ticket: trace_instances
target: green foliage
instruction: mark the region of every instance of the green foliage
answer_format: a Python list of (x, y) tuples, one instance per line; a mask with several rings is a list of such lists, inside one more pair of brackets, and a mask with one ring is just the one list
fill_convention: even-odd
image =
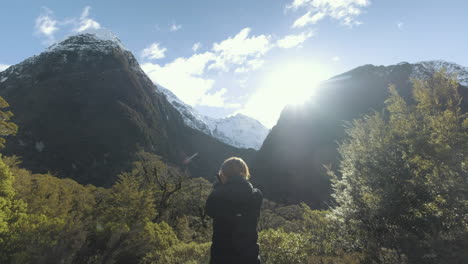
[(303, 218), (304, 218), (302, 226), (302, 233), (307, 233), (308, 237), (309, 251), (310, 255), (322, 256), (331, 255), (335, 255), (341, 248), (341, 236), (338, 231), (339, 231), (336, 224), (330, 217), (330, 211), (324, 211), (312, 210), (305, 205), (303, 205), (304, 211)]
[(76, 252), (85, 242), (87, 228), (90, 224), (90, 214), (94, 204), (93, 187), (85, 187), (69, 179), (59, 179), (50, 175), (38, 175), (17, 167), (20, 163), (17, 157), (5, 157), (5, 162), (14, 176), (15, 200), (24, 203), (23, 218), (10, 230), (12, 234), (8, 240), (8, 246), (11, 251), (8, 255), (11, 263), (54, 263), (60, 260), (71, 260)]
[(144, 263), (153, 263), (182, 264), (190, 264), (209, 263), (209, 252), (211, 243), (199, 243), (191, 242), (189, 243), (179, 243), (163, 251), (157, 252), (150, 254), (144, 259)]
[(206, 180), (198, 179), (188, 179), (176, 169), (167, 165), (157, 155), (141, 152), (139, 160), (131, 171), (120, 174), (118, 182), (110, 189), (99, 192), (98, 202), (95, 210), (96, 220), (96, 228), (88, 239), (88, 244), (82, 261), (87, 261), (91, 263), (139, 263), (140, 261), (160, 263), (165, 263), (170, 260), (171, 254), (177, 254), (176, 250), (183, 250), (179, 244), (186, 244), (181, 241), (191, 241), (206, 242), (210, 234), (203, 225), (200, 213), (201, 205), (201, 200), (205, 201), (208, 191), (211, 186)]
[[(3, 112), (5, 111), (0, 111), (0, 136), (15, 135), (18, 129), (17, 125), (9, 121), (13, 115), (13, 113), (9, 111)], [(9, 107), (9, 104), (5, 101), (3, 97), (0, 97), (0, 108), (5, 108)], [(0, 137), (0, 149), (4, 148), (6, 140), (5, 139)]]
[(272, 229), (277, 229), (282, 228), (286, 232), (298, 232), (302, 231), (304, 209), (305, 207), (298, 205), (293, 205), (283, 206), (275, 203), (271, 201), (265, 199), (263, 202), (261, 214), (259, 219), (258, 226), (259, 230)]
[(139, 186), (139, 188), (149, 192), (148, 194), (151, 195), (155, 202), (158, 209), (157, 218), (162, 219), (165, 215), (169, 207), (169, 203), (172, 196), (179, 192), (182, 187), (182, 184), (186, 178), (185, 174), (176, 168), (168, 165), (163, 162), (160, 157), (154, 154), (145, 152), (138, 153), (139, 161), (135, 162), (131, 172), (123, 173), (122, 176), (129, 177), (133, 177)]
[[(370, 261), (379, 262), (390, 254), (396, 262), (403, 263), (406, 258), (412, 263), (444, 263), (453, 256), (444, 255), (447, 247), (452, 248), (451, 252), (458, 248), (461, 252), (468, 230), (468, 180), (468, 125), (467, 116), (460, 111), (461, 98), (458, 93), (458, 83), (443, 72), (439, 72), (428, 80), (413, 80), (414, 105), (407, 104), (397, 93), (395, 87), (391, 86), (385, 114), (375, 113), (349, 123), (346, 130), (347, 137), (338, 149), (341, 155), (340, 176), (329, 170), (333, 180), (334, 195), (337, 205), (333, 210), (333, 215), (343, 228), (342, 232), (348, 237), (347, 246), (352, 249), (366, 251)], [(458, 255), (459, 259), (466, 257), (462, 253)]]
[(194, 241), (202, 243), (211, 240), (212, 230), (211, 222), (208, 218), (204, 211), (206, 200), (212, 188), (212, 184), (205, 179), (201, 178), (192, 178), (182, 182), (181, 190), (175, 194), (171, 199), (170, 204), (171, 209), (167, 212), (165, 220), (171, 223), (177, 233), (179, 239), (185, 242), (189, 242)]
[(307, 257), (306, 251), (307, 239), (304, 235), (297, 233), (289, 233), (285, 232), (281, 229), (268, 229), (260, 232), (259, 236), (260, 252), (262, 260), (265, 264), (275, 263), (276, 264), (295, 264), (306, 263)]
[(0, 197), (1, 197), (6, 200), (8, 199), (12, 199), (15, 193), (14, 189), (13, 188), (13, 176), (7, 165), (1, 159), (0, 164)]
[(26, 206), (22, 201), (14, 199), (15, 192), (13, 188), (13, 176), (8, 166), (3, 161), (0, 157), (0, 250), (0, 262), (5, 262), (9, 260), (14, 252), (14, 244), (10, 242), (15, 239), (16, 231), (18, 231), (24, 222)]
[(154, 200), (153, 193), (149, 190), (143, 187), (143, 186), (139, 179), (131, 175), (125, 173), (120, 175), (118, 182), (114, 185), (104, 197), (99, 209), (102, 213), (102, 222), (106, 224), (105, 229), (114, 230), (118, 229), (123, 231), (127, 231), (131, 230), (133, 226), (139, 226), (143, 227), (146, 222), (156, 218), (156, 209), (154, 206)]
[[(414, 101), (408, 104), (391, 85), (385, 111), (366, 116), (347, 125), (347, 137), (338, 150), (342, 156), (339, 173), (327, 170), (332, 177), (336, 206), (327, 211), (313, 210), (304, 204), (283, 206), (269, 201), (264, 202), (259, 222), (259, 245), (263, 263), (331, 263), (458, 263), (467, 258), (468, 236), (468, 178), (468, 118), (460, 109), (456, 82), (440, 72), (427, 81), (414, 80)], [(18, 157), (1, 157), (0, 162), (0, 263), (86, 263), (90, 264), (139, 263), (208, 263), (212, 226), (204, 211), (205, 201), (212, 187), (206, 179), (189, 177), (154, 154), (141, 152), (132, 170), (119, 174), (117, 183), (107, 189), (81, 185), (71, 179), (59, 179), (49, 174), (35, 174), (21, 168)], [(0, 99), (0, 108), (7, 103)]]
[(148, 222), (145, 227), (145, 235), (143, 239), (147, 240), (147, 244), (153, 248), (160, 249), (164, 250), (172, 246), (178, 242), (177, 237), (172, 228), (165, 222), (157, 223)]

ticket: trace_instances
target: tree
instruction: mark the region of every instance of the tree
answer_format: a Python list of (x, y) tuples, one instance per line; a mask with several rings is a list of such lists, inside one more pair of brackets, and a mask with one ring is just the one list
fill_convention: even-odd
[(308, 244), (306, 236), (298, 233), (288, 233), (281, 229), (268, 229), (260, 232), (258, 241), (260, 245), (260, 253), (263, 262), (267, 264), (287, 264), (306, 263), (307, 257), (307, 253), (306, 249)]
[(18, 233), (21, 232), (26, 220), (26, 205), (23, 201), (15, 199), (15, 191), (13, 187), (14, 176), (12, 174), (8, 166), (3, 161), (0, 156), (0, 262), (5, 263), (11, 260), (17, 246), (17, 244), (13, 242)]
[(172, 225), (180, 240), (187, 242), (195, 241), (198, 242), (205, 242), (211, 240), (212, 224), (205, 212), (205, 208), (206, 200), (212, 188), (212, 184), (205, 179), (201, 178), (193, 178), (182, 181), (182, 188), (171, 197), (170, 206), (166, 213), (165, 220)]
[(371, 114), (347, 124), (346, 131), (347, 137), (338, 148), (341, 156), (339, 175), (329, 168), (328, 172), (332, 177), (333, 197), (337, 203), (332, 212), (352, 240), (348, 241), (350, 248), (367, 252), (370, 261), (378, 262), (389, 252), (394, 255), (397, 262), (403, 263), (407, 257), (411, 263), (446, 263), (460, 261), (467, 258), (466, 253), (468, 226), (468, 119), (466, 114), (461, 112), (460, 106), (461, 98), (458, 92), (458, 85), (455, 79), (442, 71), (427, 80), (413, 80), (413, 104), (408, 104), (397, 92), (394, 86), (389, 86), (390, 96), (386, 102), (385, 112)]
[(3, 160), (14, 177), (13, 187), (15, 192), (14, 197), (15, 202), (23, 204), (21, 221), (17, 221), (10, 229), (10, 235), (7, 240), (9, 251), (9, 263), (69, 263), (75, 256), (86, 240), (86, 236), (89, 232), (89, 226), (93, 226), (91, 215), (94, 205), (94, 186), (83, 186), (70, 179), (60, 179), (47, 174), (33, 174), (29, 171), (18, 167), (21, 163), (17, 157), (4, 157)]
[(141, 251), (141, 244), (137, 238), (145, 234), (148, 225), (156, 216), (156, 211), (155, 202), (151, 191), (143, 186), (139, 178), (127, 173), (119, 174), (119, 180), (111, 189), (103, 191), (100, 200), (98, 197), (96, 212), (96, 230), (95, 237), (88, 238), (92, 243), (88, 246), (91, 252), (90, 255), (96, 257), (96, 262), (105, 263), (136, 263), (138, 258), (142, 257), (147, 253)]
[[(15, 135), (18, 129), (17, 125), (9, 121), (13, 114), (12, 112), (8, 111), (5, 112), (0, 110), (0, 136)], [(9, 107), (9, 104), (2, 98), (4, 97), (0, 97), (0, 108), (5, 108)], [(4, 148), (5, 146), (6, 141), (5, 139), (0, 137), (0, 149)]]
[(134, 163), (134, 167), (131, 172), (124, 174), (131, 175), (137, 178), (140, 183), (153, 193), (154, 199), (157, 204), (158, 211), (157, 218), (160, 219), (165, 215), (166, 211), (169, 207), (169, 199), (182, 188), (182, 183), (187, 179), (186, 175), (176, 168), (168, 165), (162, 161), (161, 157), (151, 153), (145, 152), (138, 153), (139, 160)]
[(172, 264), (190, 264), (209, 263), (209, 252), (211, 243), (199, 243), (191, 242), (189, 243), (178, 243), (163, 251), (158, 252), (154, 252), (154, 254), (150, 254), (144, 259), (143, 263), (150, 263), (155, 264), (159, 263)]
[(117, 183), (110, 188), (97, 193), (96, 202), (96, 229), (92, 236), (88, 237), (87, 254), (78, 261), (83, 262), (90, 259), (97, 263), (138, 263), (149, 254), (160, 252), (177, 243), (178, 239), (172, 227), (166, 222), (164, 216), (169, 209), (170, 201), (174, 195), (180, 191), (184, 177), (177, 173), (177, 170), (165, 164), (160, 157), (150, 153), (141, 152), (139, 161), (135, 162), (132, 171), (124, 172), (119, 175)]

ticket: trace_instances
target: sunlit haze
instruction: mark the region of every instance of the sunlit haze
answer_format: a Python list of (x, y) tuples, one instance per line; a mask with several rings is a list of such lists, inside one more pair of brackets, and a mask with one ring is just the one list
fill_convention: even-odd
[(306, 60), (295, 60), (287, 61), (288, 60), (276, 63), (268, 70), (263, 73), (261, 77), (255, 94), (248, 100), (241, 112), (250, 116), (254, 116), (268, 127), (275, 125), (278, 117), (283, 108), (289, 104), (294, 105), (301, 104), (314, 95), (315, 89), (320, 82), (330, 78), (330, 72), (325, 67)]

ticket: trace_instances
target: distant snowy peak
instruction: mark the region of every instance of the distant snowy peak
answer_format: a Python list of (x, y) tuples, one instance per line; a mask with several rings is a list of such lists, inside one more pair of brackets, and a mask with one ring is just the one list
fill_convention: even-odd
[(100, 31), (94, 30), (87, 32), (82, 32), (79, 34), (70, 36), (64, 40), (49, 47), (45, 52), (50, 52), (66, 50), (91, 50), (98, 51), (106, 53), (110, 52), (112, 48), (117, 48), (121, 49), (126, 50), (121, 42), (112, 32), (108, 31)]
[(180, 112), (184, 120), (185, 124), (208, 135), (212, 136), (225, 143), (240, 148), (247, 148), (260, 149), (263, 142), (269, 132), (270, 131), (258, 121), (245, 115), (239, 114), (224, 118), (217, 119), (202, 115), (197, 110), (181, 101), (178, 97), (169, 90), (157, 84), (158, 90), (164, 94), (169, 102)]
[[(33, 66), (37, 60), (43, 59), (49, 56), (61, 56), (64, 66), (70, 58), (71, 53), (76, 61), (83, 60), (90, 62), (96, 60), (96, 55), (108, 55), (115, 51), (119, 51), (127, 54), (129, 58), (129, 62), (140, 74), (144, 74), (133, 55), (125, 48), (117, 37), (110, 31), (103, 29), (101, 30), (91, 30), (67, 37), (65, 40), (52, 45), (38, 55), (35, 55), (19, 63), (8, 68), (1, 72), (3, 76), (18, 75), (25, 68)], [(62, 67), (59, 65), (54, 65), (50, 67)], [(26, 78), (30, 76), (18, 76), (21, 78)]]
[[(415, 78), (421, 79), (425, 79), (432, 75), (436, 72), (445, 69), (448, 74), (456, 77), (459, 83), (463, 86), (468, 87), (468, 68), (455, 63), (449, 62), (442, 60), (433, 60), (429, 61), (423, 61), (414, 63), (402, 62), (395, 65), (383, 66), (384, 65), (377, 66), (370, 64), (359, 67), (354, 70), (370, 71), (374, 74), (380, 77), (384, 78), (388, 77), (392, 74), (394, 70), (401, 69), (400, 66), (408, 65), (410, 72), (410, 77)], [(349, 73), (345, 73), (334, 77), (325, 82), (330, 82), (348, 78), (352, 77)]]
[(177, 109), (182, 116), (185, 124), (208, 135), (213, 136), (211, 129), (208, 125), (209, 121), (209, 117), (204, 116), (198, 113), (194, 108), (187, 104), (183, 102), (174, 94), (168, 89), (156, 83), (157, 91), (161, 92), (165, 95), (167, 100)]
[(457, 64), (441, 60), (434, 60), (430, 61), (424, 61), (413, 64), (413, 68), (412, 77), (422, 77), (433, 74), (434, 72), (439, 71), (444, 68), (448, 74), (456, 76), (460, 84), (468, 87), (468, 67), (461, 66)]
[(210, 126), (212, 129), (214, 136), (226, 143), (238, 147), (245, 148), (249, 148), (260, 149), (265, 139), (269, 132), (269, 130), (265, 127), (258, 121), (247, 116), (241, 114), (237, 114), (226, 118), (213, 120)]

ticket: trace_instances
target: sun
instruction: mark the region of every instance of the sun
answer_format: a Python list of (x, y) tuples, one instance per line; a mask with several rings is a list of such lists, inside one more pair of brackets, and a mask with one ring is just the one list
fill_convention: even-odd
[(285, 105), (290, 104), (301, 104), (312, 96), (318, 84), (326, 78), (323, 70), (317, 65), (309, 62), (299, 61), (293, 61), (282, 64), (279, 64), (266, 74), (260, 86), (267, 91), (268, 96), (268, 100)]
[(258, 87), (246, 106), (247, 112), (254, 116), (267, 126), (273, 126), (276, 122), (282, 110), (288, 105), (300, 105), (310, 98), (314, 96), (316, 89), (320, 82), (326, 80), (329, 76), (328, 69), (324, 66), (310, 61), (302, 60), (294, 60), (276, 64), (264, 72), (263, 76), (258, 83)]

